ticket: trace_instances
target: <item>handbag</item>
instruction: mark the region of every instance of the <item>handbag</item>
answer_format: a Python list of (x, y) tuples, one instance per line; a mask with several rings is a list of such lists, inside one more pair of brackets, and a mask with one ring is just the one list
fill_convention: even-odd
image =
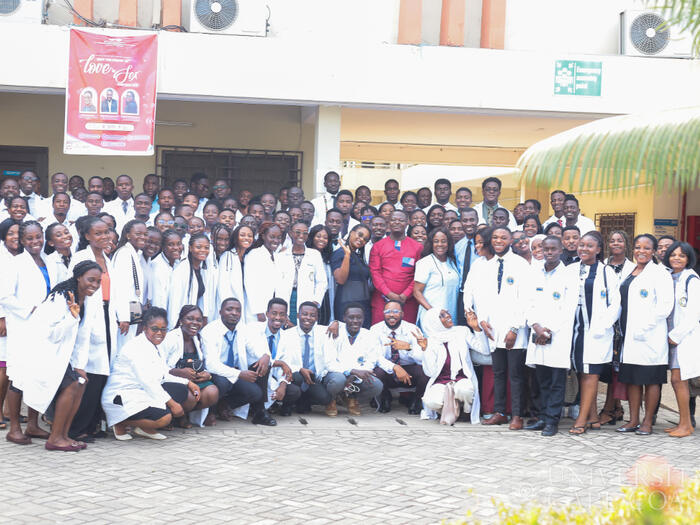
[(185, 358), (183, 357), (178, 360), (176, 364), (176, 368), (182, 369), (187, 368), (191, 368), (196, 372), (200, 372), (204, 369), (204, 365), (203, 361), (199, 359)]
[(450, 382), (445, 385), (442, 412), (441, 410), (440, 424), (453, 426), (460, 414), (460, 409), (458, 401), (455, 399), (454, 388), (454, 382)]
[[(132, 325), (140, 324), (143, 317), (143, 304), (139, 301), (129, 301), (129, 307), (130, 319), (129, 324)], [(140, 299), (141, 293), (138, 276), (134, 259), (131, 256), (133, 278), (136, 296)]]

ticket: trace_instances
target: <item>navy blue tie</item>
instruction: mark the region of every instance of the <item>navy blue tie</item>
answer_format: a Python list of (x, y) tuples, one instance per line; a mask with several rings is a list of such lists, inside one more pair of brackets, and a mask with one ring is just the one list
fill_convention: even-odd
[(274, 333), (273, 335), (268, 336), (268, 344), (272, 359), (274, 361), (276, 356), (275, 339)]
[(502, 258), (499, 258), (498, 263), (499, 263), (498, 276), (498, 293), (500, 294), (501, 289), (502, 285), (503, 273), (503, 268), (504, 262)]
[(234, 365), (236, 365), (236, 354), (234, 348), (234, 343), (236, 336), (236, 331), (230, 331), (225, 334), (225, 338), (228, 344), (227, 358), (226, 365), (233, 368), (239, 368)]

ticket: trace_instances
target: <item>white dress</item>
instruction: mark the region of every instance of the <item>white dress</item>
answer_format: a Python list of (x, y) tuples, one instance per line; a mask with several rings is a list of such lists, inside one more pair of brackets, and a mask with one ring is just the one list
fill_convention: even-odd
[[(455, 322), (457, 318), (457, 297), (460, 284), (459, 273), (454, 263), (448, 258), (444, 263), (432, 254), (419, 260), (416, 265), (414, 281), (426, 284), (423, 293), (428, 303), (434, 308), (448, 310)], [(421, 321), (426, 311), (421, 304), (418, 310), (418, 325), (422, 325)]]

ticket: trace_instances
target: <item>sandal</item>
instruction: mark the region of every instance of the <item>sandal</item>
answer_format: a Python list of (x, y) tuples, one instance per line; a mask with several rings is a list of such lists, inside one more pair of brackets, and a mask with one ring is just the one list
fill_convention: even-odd
[(601, 430), (601, 423), (602, 422), (598, 421), (587, 422), (587, 426), (589, 430)]
[(614, 425), (618, 419), (614, 411), (602, 410), (599, 414), (599, 421), (600, 425)]
[(584, 434), (587, 430), (587, 426), (574, 426), (568, 431), (572, 435), (580, 435)]

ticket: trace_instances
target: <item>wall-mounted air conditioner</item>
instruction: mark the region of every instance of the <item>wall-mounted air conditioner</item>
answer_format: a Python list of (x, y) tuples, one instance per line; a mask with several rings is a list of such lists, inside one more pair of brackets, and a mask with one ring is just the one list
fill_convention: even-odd
[(268, 8), (263, 0), (191, 0), (189, 8), (184, 10), (183, 22), (184, 26), (189, 32), (223, 34), (246, 36), (266, 36), (267, 28)]
[(0, 23), (42, 23), (42, 10), (43, 0), (0, 0)]
[(658, 12), (650, 11), (628, 10), (620, 13), (620, 53), (629, 56), (639, 56), (673, 58), (693, 58), (692, 43), (692, 37), (687, 33), (679, 31), (675, 26), (666, 25), (666, 21)]

